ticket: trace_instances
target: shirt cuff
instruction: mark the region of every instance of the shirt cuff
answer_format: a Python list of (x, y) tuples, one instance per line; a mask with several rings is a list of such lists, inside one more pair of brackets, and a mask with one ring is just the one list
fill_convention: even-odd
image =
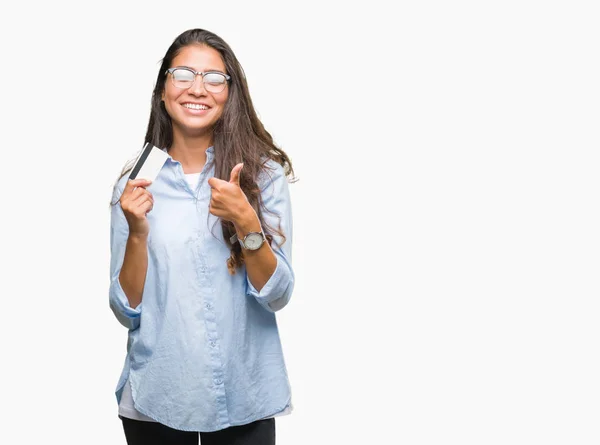
[(135, 329), (139, 326), (142, 303), (139, 304), (136, 308), (132, 308), (129, 303), (128, 299), (123, 290), (120, 284), (118, 276), (112, 280), (110, 290), (110, 306), (119, 322), (126, 327), (130, 329)]
[(285, 299), (286, 291), (289, 285), (286, 272), (286, 266), (276, 254), (277, 264), (276, 269), (259, 292), (252, 284), (248, 276), (247, 279), (247, 287), (248, 285), (247, 295), (252, 296), (266, 309), (271, 312), (275, 312), (285, 306)]

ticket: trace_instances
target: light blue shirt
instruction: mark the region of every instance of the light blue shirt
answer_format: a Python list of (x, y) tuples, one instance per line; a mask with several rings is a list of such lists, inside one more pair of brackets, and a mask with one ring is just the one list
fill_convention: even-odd
[[(207, 159), (196, 190), (191, 190), (180, 163), (169, 156), (155, 181), (147, 188), (154, 196), (153, 210), (147, 215), (150, 227), (148, 242), (148, 266), (141, 304), (134, 309), (130, 306), (118, 280), (128, 236), (128, 226), (119, 202), (112, 207), (111, 222), (110, 307), (121, 324), (129, 329), (125, 362), (116, 390), (117, 403), (120, 399), (124, 383), (129, 376), (135, 407), (138, 411), (163, 424), (180, 430), (208, 432), (248, 423), (276, 414), (291, 406), (291, 392), (277, 326), (275, 313), (289, 302), (294, 285), (294, 275), (291, 264), (292, 216), (287, 179), (280, 165), (270, 159), (266, 165), (271, 169), (261, 174), (258, 181), (264, 206), (263, 217), (270, 227), (280, 228), (286, 236), (285, 244), (275, 232), (271, 246), (277, 259), (276, 270), (260, 292), (254, 289), (243, 266), (230, 276), (226, 263), (231, 252), (223, 240), (220, 220), (209, 212), (211, 190), (207, 180), (214, 175), (214, 148), (206, 150)], [(126, 174), (115, 186), (113, 202), (119, 200), (128, 178)]]

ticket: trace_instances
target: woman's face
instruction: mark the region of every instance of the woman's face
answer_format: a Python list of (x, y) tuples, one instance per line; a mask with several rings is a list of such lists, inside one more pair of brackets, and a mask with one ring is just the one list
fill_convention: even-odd
[[(206, 90), (202, 81), (202, 76), (198, 75), (190, 88), (179, 88), (174, 85), (172, 74), (167, 74), (164, 90), (162, 96), (166, 109), (172, 120), (173, 132), (178, 132), (185, 137), (203, 136), (210, 133), (214, 125), (222, 114), (228, 95), (228, 85), (226, 85), (222, 92), (214, 93)], [(226, 73), (224, 63), (219, 52), (212, 48), (202, 45), (189, 45), (181, 49), (179, 53), (173, 60), (170, 68), (177, 67), (187, 67), (199, 72), (215, 71)]]

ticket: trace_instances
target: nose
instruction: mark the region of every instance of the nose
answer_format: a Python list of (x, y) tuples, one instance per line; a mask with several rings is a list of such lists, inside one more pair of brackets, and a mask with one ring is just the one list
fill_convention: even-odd
[(198, 95), (206, 94), (206, 91), (204, 87), (203, 78), (201, 74), (197, 74), (196, 77), (195, 81), (192, 85), (188, 90), (189, 93), (195, 95), (200, 96)]

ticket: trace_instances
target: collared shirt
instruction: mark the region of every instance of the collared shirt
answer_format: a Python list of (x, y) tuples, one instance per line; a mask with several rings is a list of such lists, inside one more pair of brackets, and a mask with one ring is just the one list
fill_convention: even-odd
[[(243, 266), (230, 276), (226, 263), (231, 251), (223, 240), (220, 219), (208, 212), (211, 193), (208, 179), (214, 176), (214, 147), (206, 150), (207, 159), (195, 191), (190, 188), (180, 163), (169, 156), (155, 181), (147, 188), (154, 196), (154, 207), (147, 215), (150, 227), (148, 239), (148, 266), (141, 304), (134, 309), (130, 306), (118, 279), (123, 261), (129, 228), (119, 203), (112, 206), (111, 221), (110, 307), (121, 324), (129, 329), (125, 362), (117, 385), (116, 396), (119, 403), (125, 382), (129, 379), (136, 410), (163, 424), (180, 430), (208, 432), (249, 423), (291, 408), (291, 392), (274, 312), (288, 304), (294, 285), (294, 275), (291, 264), (292, 218), (287, 179), (281, 166), (270, 159), (258, 180), (264, 207), (263, 216), (267, 226), (280, 229), (286, 237), (285, 241), (274, 231), (271, 247), (277, 260), (276, 270), (259, 292), (252, 285)], [(113, 201), (118, 201), (127, 182), (127, 175), (119, 180), (113, 194)]]

